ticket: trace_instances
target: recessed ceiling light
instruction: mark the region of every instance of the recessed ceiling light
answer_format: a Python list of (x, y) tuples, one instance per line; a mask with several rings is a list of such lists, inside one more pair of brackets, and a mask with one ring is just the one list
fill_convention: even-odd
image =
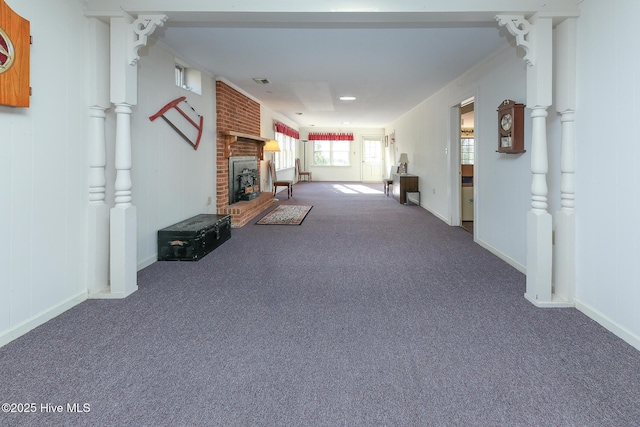
[(341, 96), (339, 99), (343, 101), (351, 101), (356, 100), (356, 97), (354, 96)]
[(347, 125), (351, 124), (351, 122), (347, 121), (343, 121), (342, 124)]

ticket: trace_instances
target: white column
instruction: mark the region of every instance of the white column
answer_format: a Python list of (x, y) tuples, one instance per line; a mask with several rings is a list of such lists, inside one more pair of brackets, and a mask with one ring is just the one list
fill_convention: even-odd
[(115, 206), (111, 209), (110, 226), (110, 293), (103, 297), (122, 298), (137, 290), (137, 219), (136, 208), (132, 202), (132, 182), (131, 178), (132, 158), (131, 123), (132, 106), (137, 104), (137, 92), (138, 84), (137, 65), (140, 60), (138, 52), (139, 48), (146, 45), (149, 36), (158, 26), (162, 26), (168, 18), (166, 15), (142, 15), (135, 19), (124, 12), (121, 16), (110, 17), (110, 100), (116, 107), (116, 135), (115, 158), (116, 175), (115, 188)]
[(93, 18), (88, 21), (89, 29), (89, 46), (87, 58), (87, 70), (89, 101), (88, 167), (89, 165), (88, 178), (89, 203), (87, 213), (87, 234), (86, 269), (87, 291), (90, 298), (109, 292), (109, 206), (105, 203), (106, 189), (106, 178), (105, 174), (106, 160), (106, 139), (105, 126), (106, 110), (110, 107), (109, 92), (109, 26), (104, 22)]
[(115, 156), (116, 177), (115, 186), (115, 208), (124, 208), (132, 206), (132, 189), (131, 172), (132, 162), (131, 139), (131, 117), (132, 111), (131, 106), (125, 103), (116, 104), (115, 112), (116, 114), (116, 133)]
[(115, 189), (115, 207), (111, 209), (110, 258), (110, 293), (112, 297), (125, 297), (137, 290), (137, 226), (136, 207), (132, 205), (132, 192), (131, 169), (132, 165), (131, 142), (131, 116), (132, 110), (130, 105), (125, 103), (116, 104), (116, 136), (115, 159), (116, 174)]
[(106, 116), (104, 107), (94, 106), (90, 108), (90, 124), (89, 153), (89, 201), (90, 205), (101, 205), (105, 204), (106, 182), (105, 172), (106, 160), (105, 119)]
[(555, 236), (555, 254), (554, 258), (555, 272), (555, 293), (566, 302), (573, 303), (575, 296), (575, 212), (574, 208), (575, 190), (575, 159), (574, 112), (568, 109), (562, 113), (561, 180), (561, 209), (556, 213), (555, 220), (556, 231)]
[(110, 213), (110, 292), (104, 298), (123, 298), (137, 290), (137, 221), (136, 208), (132, 202), (132, 189), (131, 170), (132, 166), (131, 137), (131, 106), (137, 104), (137, 66), (131, 63), (131, 57), (136, 37), (134, 31), (134, 18), (126, 14), (119, 17), (112, 17), (110, 21), (110, 100), (115, 105), (116, 121), (115, 164), (116, 171), (115, 190), (115, 204)]
[(90, 109), (89, 160), (89, 193), (87, 258), (87, 291), (90, 296), (106, 291), (108, 286), (109, 252), (109, 206), (105, 203), (106, 185), (105, 169), (106, 163), (105, 108), (93, 105)]
[(547, 211), (547, 200), (548, 190), (546, 180), (546, 175), (548, 171), (546, 128), (547, 108), (538, 106), (532, 109), (531, 158), (532, 181), (531, 188), (532, 198), (530, 211), (527, 217), (527, 272), (525, 297), (536, 304), (540, 302), (550, 302), (552, 298), (552, 217)]
[(526, 54), (524, 58), (527, 64), (527, 107), (532, 110), (531, 155), (532, 182), (531, 189), (532, 196), (531, 209), (527, 215), (527, 273), (525, 298), (539, 307), (557, 307), (570, 305), (553, 294), (552, 274), (553, 270), (553, 224), (552, 217), (547, 211), (547, 202), (548, 190), (546, 181), (548, 169), (546, 126), (547, 110), (552, 103), (553, 73), (553, 38), (552, 17), (536, 14), (529, 21), (518, 15), (499, 15), (495, 17), (501, 26), (505, 26), (516, 39), (517, 45), (523, 48)]
[(575, 122), (576, 92), (576, 18), (570, 18), (557, 25), (555, 33), (556, 41), (556, 109), (561, 115), (562, 132), (561, 141), (561, 208), (555, 215), (554, 285), (554, 290), (556, 295), (572, 305), (575, 299), (575, 211), (574, 207), (575, 193), (575, 138), (574, 134)]

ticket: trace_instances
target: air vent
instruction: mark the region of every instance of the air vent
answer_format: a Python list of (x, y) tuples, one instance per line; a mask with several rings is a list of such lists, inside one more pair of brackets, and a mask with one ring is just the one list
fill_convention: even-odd
[(252, 79), (258, 84), (265, 85), (265, 84), (269, 84), (271, 82), (266, 78), (259, 78), (257, 77)]

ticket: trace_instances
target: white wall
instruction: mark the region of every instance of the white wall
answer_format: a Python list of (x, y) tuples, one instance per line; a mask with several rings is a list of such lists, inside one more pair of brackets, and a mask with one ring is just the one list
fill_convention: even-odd
[[(138, 67), (138, 105), (133, 108), (132, 123), (132, 160), (133, 204), (137, 206), (138, 224), (138, 268), (144, 267), (157, 259), (157, 230), (201, 213), (215, 213), (215, 131), (216, 127), (215, 90), (215, 79), (211, 76), (202, 72), (202, 96), (176, 86), (174, 74), (175, 55), (151, 39), (148, 47), (140, 50), (141, 56)], [(182, 96), (186, 96), (186, 101), (199, 114), (204, 117), (204, 130), (198, 149), (194, 149), (160, 118), (152, 122), (148, 119), (169, 102)], [(115, 178), (113, 163), (109, 163), (114, 174), (110, 182)], [(183, 102), (179, 108), (189, 109)]]
[[(640, 156), (640, 142), (630, 128), (616, 123), (634, 123), (619, 117), (637, 117), (639, 108), (637, 101), (640, 90), (634, 70), (640, 68), (638, 56), (629, 53), (637, 50), (634, 17), (640, 15), (640, 3), (633, 0), (606, 2), (586, 0), (581, 4), (582, 13), (578, 21), (578, 60), (576, 126), (576, 307), (640, 350), (640, 280), (634, 268), (640, 258), (640, 247), (633, 223), (634, 214), (640, 211), (640, 201), (635, 195), (637, 160)], [(410, 173), (420, 175), (421, 204), (448, 223), (453, 215), (449, 198), (452, 188), (451, 129), (450, 107), (469, 96), (475, 96), (477, 157), (475, 171), (476, 241), (524, 272), (526, 268), (526, 213), (530, 208), (530, 110), (526, 108), (526, 154), (513, 157), (496, 153), (496, 107), (505, 98), (525, 102), (525, 66), (518, 49), (511, 45), (452, 83), (389, 126), (387, 132), (396, 131), (397, 151), (409, 153)], [(560, 120), (552, 105), (548, 110), (547, 129), (549, 160), (549, 172), (547, 176), (549, 212), (553, 214), (560, 208)]]
[[(380, 137), (384, 144), (384, 128), (336, 128), (314, 127), (312, 128), (300, 128), (300, 140), (308, 140), (308, 133), (324, 133), (328, 132), (343, 133), (353, 133), (354, 139), (351, 144), (350, 159), (350, 166), (345, 167), (323, 166), (313, 166), (313, 141), (307, 142), (306, 153), (306, 169), (311, 172), (314, 181), (362, 181), (362, 139), (364, 136), (375, 137)], [(303, 157), (301, 152), (300, 158), (302, 162)]]
[[(0, 106), (0, 127), (7, 136), (0, 139), (0, 237), (4, 243), (0, 248), (0, 346), (86, 299), (88, 172), (89, 69), (86, 62), (87, 41), (91, 36), (81, 3), (76, 0), (36, 0), (31, 2), (6, 2), (18, 13), (30, 20), (34, 44), (31, 51), (31, 107), (27, 109)], [(138, 269), (156, 261), (157, 252), (156, 233), (158, 229), (200, 213), (213, 213), (215, 209), (215, 87), (213, 77), (202, 73), (202, 95), (197, 95), (175, 86), (173, 54), (150, 40), (149, 46), (140, 50), (138, 100), (131, 117), (133, 203), (137, 208), (138, 252), (137, 257)], [(204, 132), (197, 152), (161, 119), (151, 122), (149, 118), (168, 102), (183, 95), (187, 95), (187, 101), (204, 119)], [(106, 204), (113, 206), (115, 173), (114, 162), (115, 130), (115, 114), (112, 107), (106, 117), (107, 161)]]
[(34, 43), (31, 48), (31, 86), (33, 90), (30, 108), (0, 107), (0, 234), (0, 346), (87, 297), (84, 280), (86, 215), (88, 200), (88, 167), (86, 145), (88, 111), (84, 60), (88, 21), (84, 18), (82, 4), (74, 0), (35, 0), (29, 1), (7, 0), (7, 4), (17, 13), (29, 20)]
[(577, 306), (640, 349), (640, 278), (636, 269), (640, 255), (640, 245), (635, 220), (640, 207), (636, 186), (640, 153), (640, 138), (634, 130), (634, 117), (638, 117), (640, 90), (637, 71), (640, 67), (636, 19), (640, 12), (640, 2), (633, 0), (619, 0), (608, 2), (585, 0), (581, 5), (582, 10), (578, 23), (578, 63), (576, 125), (576, 190)]
[(452, 108), (471, 96), (475, 96), (475, 132), (476, 154), (474, 183), (475, 187), (475, 240), (524, 272), (526, 261), (526, 213), (530, 207), (530, 110), (525, 109), (525, 143), (526, 153), (519, 155), (497, 154), (497, 108), (502, 101), (509, 99), (522, 103), (526, 102), (526, 66), (519, 51), (514, 46), (506, 46), (503, 50), (458, 78), (389, 126), (387, 132), (396, 131), (396, 152), (407, 152), (409, 157), (409, 172), (418, 175), (422, 206), (451, 225), (456, 214), (452, 209), (451, 196), (456, 193), (458, 156), (457, 140), (452, 138), (452, 129), (459, 125), (456, 116), (452, 114)]

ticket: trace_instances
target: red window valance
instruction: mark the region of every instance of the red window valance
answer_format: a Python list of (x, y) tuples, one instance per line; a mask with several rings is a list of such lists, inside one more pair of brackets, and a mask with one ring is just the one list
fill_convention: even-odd
[(324, 140), (337, 141), (342, 140), (353, 141), (354, 138), (352, 133), (309, 133), (308, 138), (310, 140)]
[(296, 130), (285, 125), (285, 124), (276, 121), (274, 124), (275, 131), (277, 132), (296, 139), (299, 139), (299, 132)]

